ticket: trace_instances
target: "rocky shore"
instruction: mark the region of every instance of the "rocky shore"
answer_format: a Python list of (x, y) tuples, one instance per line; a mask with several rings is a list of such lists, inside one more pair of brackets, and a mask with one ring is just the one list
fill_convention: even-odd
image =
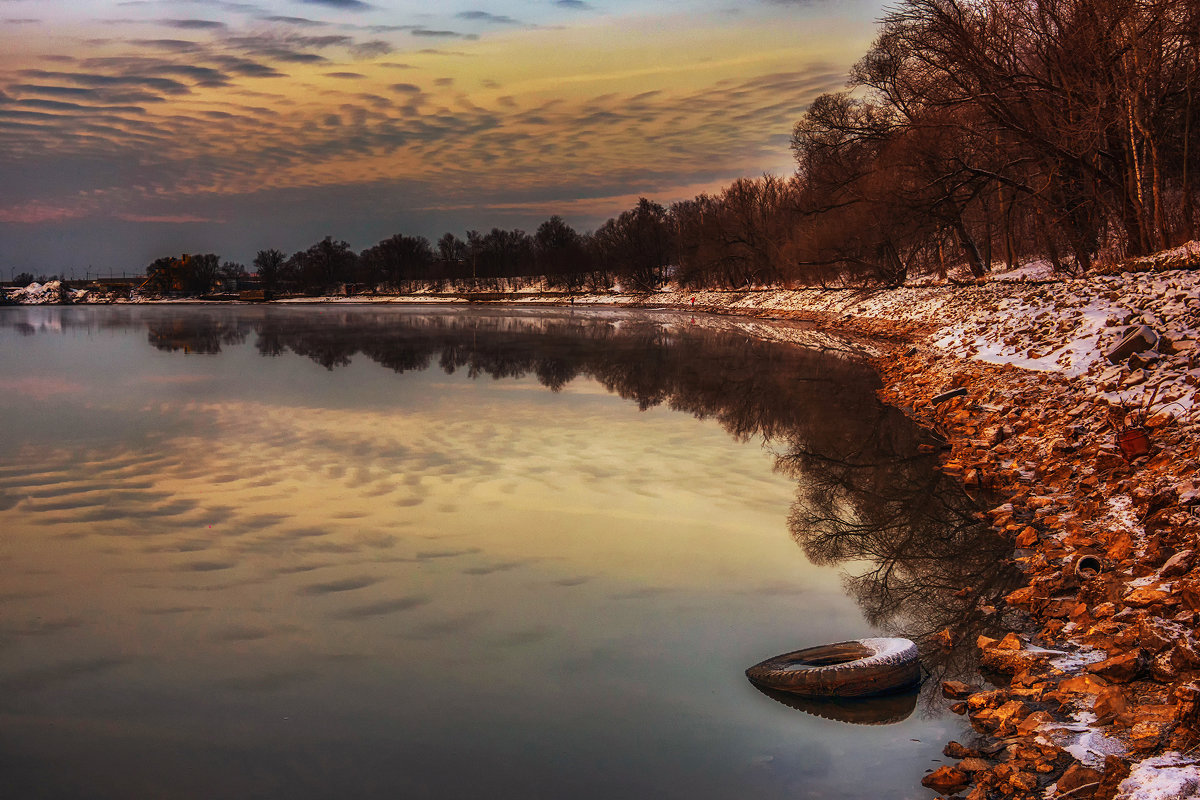
[[(1027, 581), (1005, 599), (1023, 623), (1002, 638), (962, 643), (963, 633), (948, 628), (937, 637), (947, 646), (978, 647), (985, 680), (973, 686), (949, 681), (940, 688), (950, 709), (968, 717), (980, 740), (945, 747), (946, 762), (926, 776), (924, 784), (944, 797), (1157, 800), (1200, 797), (1200, 412), (1193, 406), (1200, 377), (1200, 245), (1194, 243), (1112, 274), (1060, 280), (1036, 269), (964, 285), (926, 284), (891, 290), (824, 289), (698, 292), (669, 289), (650, 294), (506, 293), (485, 299), (539, 303), (690, 309), (752, 317), (800, 319), (872, 337), (886, 400), (946, 437), (943, 469), (993, 501), (985, 519), (1008, 540)], [(372, 299), (376, 302), (450, 302), (481, 299), (462, 293)], [(357, 298), (325, 298), (327, 302), (362, 302)]]

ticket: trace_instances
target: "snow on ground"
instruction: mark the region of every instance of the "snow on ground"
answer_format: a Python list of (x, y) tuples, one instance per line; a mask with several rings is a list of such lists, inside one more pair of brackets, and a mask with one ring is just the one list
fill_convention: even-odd
[(1120, 784), (1116, 800), (1184, 800), (1188, 798), (1200, 798), (1200, 767), (1194, 759), (1184, 756), (1177, 752), (1169, 752), (1142, 761), (1134, 765), (1129, 776)]
[(1125, 746), (1117, 739), (1106, 735), (1094, 725), (1097, 717), (1090, 711), (1078, 711), (1073, 714), (1074, 723), (1047, 725), (1040, 729), (1039, 739), (1046, 743), (1050, 743), (1060, 747), (1085, 766), (1096, 768), (1102, 767), (1108, 755), (1122, 756), (1126, 754)]

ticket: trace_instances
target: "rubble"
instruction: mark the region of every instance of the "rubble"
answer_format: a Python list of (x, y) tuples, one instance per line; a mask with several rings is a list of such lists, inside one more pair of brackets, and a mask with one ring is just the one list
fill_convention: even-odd
[[(1196, 637), (1200, 597), (1200, 516), (1194, 503), (1200, 463), (1200, 435), (1192, 404), (1200, 372), (1193, 343), (1200, 324), (1200, 297), (1194, 276), (1159, 273), (1148, 284), (1160, 289), (1163, 274), (1174, 287), (1156, 300), (1129, 275), (1097, 279), (1125, 313), (1097, 301), (1098, 287), (1042, 288), (1042, 308), (1061, 312), (1032, 324), (1034, 291), (995, 301), (995, 314), (923, 334), (916, 332), (877, 363), (885, 381), (884, 397), (948, 438), (942, 469), (996, 498), (985, 515), (994, 528), (1011, 539), (1027, 579), (1005, 602), (1025, 615), (1027, 628), (998, 640), (982, 637), (977, 643), (980, 665), (996, 686), (968, 694), (962, 708), (976, 732), (1006, 744), (1002, 756), (983, 769), (974, 755), (948, 751), (971, 783), (961, 791), (972, 800), (1007, 798), (1200, 798), (1200, 642)], [(1148, 452), (1124, 456), (1116, 437), (1131, 424), (1148, 434)], [(967, 395), (932, 404), (949, 386), (967, 388)], [(955, 699), (963, 687), (943, 685), (943, 695)]]

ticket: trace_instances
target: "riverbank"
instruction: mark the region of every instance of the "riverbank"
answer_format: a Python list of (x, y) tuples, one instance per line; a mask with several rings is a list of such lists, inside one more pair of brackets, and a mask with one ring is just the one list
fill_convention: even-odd
[[(947, 704), (967, 715), (983, 742), (947, 746), (947, 761), (926, 778), (931, 788), (980, 800), (999, 797), (1166, 798), (1200, 796), (1200, 642), (1195, 637), (1200, 604), (1200, 436), (1193, 404), (1200, 377), (1200, 272), (1173, 267), (1195, 267), (1195, 247), (1143, 263), (1143, 271), (1060, 281), (1036, 269), (964, 285), (926, 284), (891, 290), (828, 289), (568, 295), (558, 292), (424, 293), (403, 297), (349, 297), (296, 300), (327, 303), (442, 303), (495, 302), (707, 311), (723, 315), (753, 335), (769, 335), (754, 318), (805, 320), (831, 332), (849, 331), (867, 337), (889, 401), (947, 437), (943, 468), (967, 486), (1001, 498), (986, 515), (994, 528), (1009, 539), (1028, 581), (1006, 599), (1025, 622), (1001, 641), (960, 642), (961, 633), (948, 628), (941, 637), (947, 645), (978, 647), (993, 686), (946, 685)], [(1146, 451), (1122, 452), (1117, 436), (1125, 429), (1142, 429)], [(53, 302), (52, 287), (25, 293), (31, 302)]]

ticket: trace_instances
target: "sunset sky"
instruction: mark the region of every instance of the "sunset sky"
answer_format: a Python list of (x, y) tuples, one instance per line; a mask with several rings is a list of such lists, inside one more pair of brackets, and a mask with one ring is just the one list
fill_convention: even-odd
[(666, 203), (718, 188), (735, 177), (792, 171), (788, 140), (793, 122), (817, 94), (843, 87), (847, 69), (868, 47), (883, 0), (687, 0), (636, 3), (629, 0), (454, 0), (437, 6), (403, 0), (0, 0), (0, 275), (140, 271), (157, 255), (210, 251), (247, 264), (262, 247), (294, 252), (329, 234), (359, 250), (397, 232), (435, 238), (445, 231), (535, 226), (557, 212), (582, 231), (591, 229), (645, 196)]

